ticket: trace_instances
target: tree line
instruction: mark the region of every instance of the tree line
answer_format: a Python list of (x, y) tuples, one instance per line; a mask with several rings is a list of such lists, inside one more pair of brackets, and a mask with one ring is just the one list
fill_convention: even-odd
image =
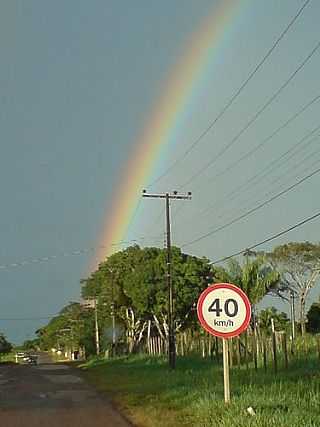
[[(43, 349), (58, 348), (85, 348), (87, 354), (93, 354), (96, 350), (96, 341), (95, 330), (98, 323), (99, 339), (99, 347), (103, 350), (107, 350), (115, 337), (119, 346), (123, 345), (129, 353), (136, 351), (147, 336), (156, 335), (166, 343), (168, 339), (167, 299), (168, 293), (165, 277), (166, 273), (166, 250), (153, 247), (141, 247), (134, 245), (112, 255), (98, 265), (97, 270), (81, 281), (81, 295), (84, 302), (91, 303), (89, 309), (87, 304), (75, 302), (69, 304), (54, 318), (48, 324), (37, 331), (38, 338), (28, 345), (38, 346)], [(298, 321), (302, 335), (306, 332), (306, 301), (320, 274), (320, 245), (308, 242), (293, 242), (275, 247), (271, 252), (247, 252), (242, 260), (231, 259), (225, 266), (216, 266), (211, 264), (209, 259), (184, 253), (177, 247), (172, 247), (172, 278), (174, 286), (174, 295), (175, 327), (176, 333), (186, 330), (200, 330), (196, 313), (196, 303), (201, 292), (211, 283), (224, 282), (231, 282), (243, 289), (254, 307), (268, 294), (276, 296), (284, 301), (289, 301), (291, 293), (297, 300)], [(268, 328), (272, 317), (278, 327), (284, 327), (288, 322), (288, 317), (274, 309), (265, 309), (258, 316), (261, 327)]]

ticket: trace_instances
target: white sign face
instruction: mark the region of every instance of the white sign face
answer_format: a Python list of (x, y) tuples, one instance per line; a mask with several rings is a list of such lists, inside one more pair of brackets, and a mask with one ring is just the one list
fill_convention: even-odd
[(228, 338), (238, 335), (246, 329), (249, 323), (251, 315), (251, 306), (249, 300), (242, 290), (231, 284), (220, 283), (212, 286), (206, 289), (200, 296), (198, 303), (198, 317), (202, 325), (207, 331), (213, 335)]

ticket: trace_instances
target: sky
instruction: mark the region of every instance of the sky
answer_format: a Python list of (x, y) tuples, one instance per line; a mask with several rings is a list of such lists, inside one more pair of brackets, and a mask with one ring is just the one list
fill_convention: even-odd
[[(258, 64), (302, 5), (302, 0), (242, 0), (158, 1), (98, 0), (73, 2), (41, 0), (3, 0), (0, 5), (0, 191), (1, 195), (0, 228), (1, 243), (0, 248), (0, 329), (11, 341), (18, 342), (34, 337), (34, 332), (66, 304), (80, 299), (80, 279), (88, 276), (99, 246), (104, 244), (103, 230), (113, 216), (127, 217), (127, 230), (113, 248), (121, 249), (135, 240), (142, 245), (164, 246), (164, 206), (161, 200), (140, 199), (143, 187), (151, 192), (192, 191), (192, 201), (173, 202), (171, 211), (173, 243), (189, 253), (215, 260), (250, 246), (320, 211), (319, 173), (246, 218), (194, 243), (190, 242), (223, 225), (301, 179), (318, 168), (320, 162), (318, 130), (295, 149), (295, 145), (319, 125), (320, 102), (316, 101), (274, 136), (267, 138), (320, 93), (319, 75), (320, 49), (316, 52), (264, 111), (209, 168), (204, 166), (225, 148), (296, 70), (319, 41), (320, 2), (312, 0), (270, 56), (219, 120), (188, 155), (183, 155), (213, 121)], [(206, 58), (168, 132), (168, 139), (150, 162), (140, 188), (131, 185), (141, 168), (141, 136), (160, 107), (160, 98), (170, 90), (170, 76), (188, 54), (209, 17), (216, 26), (225, 2), (233, 12), (208, 50)], [(274, 245), (292, 241), (319, 241), (319, 220), (315, 220), (261, 248), (269, 251)], [(116, 199), (133, 197), (135, 216), (117, 210)], [(239, 158), (265, 140), (263, 147), (240, 163)], [(320, 294), (317, 288), (309, 298), (309, 304)], [(31, 260), (53, 256), (41, 262)], [(182, 67), (179, 71), (183, 80), (185, 71)], [(249, 180), (258, 174), (257, 182)]]

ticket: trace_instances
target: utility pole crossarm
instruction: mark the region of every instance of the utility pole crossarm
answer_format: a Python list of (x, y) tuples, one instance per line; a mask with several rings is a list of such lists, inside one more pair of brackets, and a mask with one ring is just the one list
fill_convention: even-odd
[(156, 193), (152, 194), (147, 192), (146, 190), (143, 190), (143, 192), (142, 196), (146, 198), (158, 198), (165, 199), (168, 197), (169, 199), (184, 200), (191, 200), (192, 198), (192, 194), (193, 193), (189, 192), (186, 194), (178, 194), (177, 190), (172, 193), (164, 193), (160, 194)]

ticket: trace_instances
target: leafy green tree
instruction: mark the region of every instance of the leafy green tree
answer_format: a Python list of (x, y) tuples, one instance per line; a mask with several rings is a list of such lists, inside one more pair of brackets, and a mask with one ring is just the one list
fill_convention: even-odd
[(72, 350), (84, 346), (88, 354), (91, 354), (94, 347), (94, 326), (92, 313), (84, 308), (81, 304), (73, 302), (66, 306), (60, 311), (59, 315), (55, 317), (45, 326), (41, 328), (36, 332), (39, 338), (39, 344), (41, 349), (46, 350), (53, 348), (64, 349), (68, 349)]
[(275, 329), (279, 331), (284, 330), (288, 327), (289, 319), (286, 313), (278, 311), (275, 307), (271, 307), (264, 310), (261, 310), (258, 316), (258, 322), (260, 329), (268, 333), (270, 333), (271, 329), (271, 319), (273, 319), (274, 323)]
[(35, 351), (39, 349), (40, 343), (39, 338), (38, 338), (31, 340), (27, 340), (23, 342), (22, 347), (23, 350), (27, 351), (31, 351), (31, 350)]
[(12, 349), (13, 348), (11, 343), (7, 341), (7, 339), (4, 334), (0, 333), (0, 354), (5, 354), (9, 353)]
[[(110, 323), (111, 307), (114, 306), (117, 320), (125, 326), (131, 351), (140, 342), (151, 320), (156, 327), (160, 335), (165, 339), (168, 332), (167, 317), (168, 291), (165, 278), (166, 274), (166, 251), (158, 248), (141, 248), (137, 246), (133, 246), (109, 256), (107, 260), (100, 264), (98, 269), (87, 279), (82, 281), (82, 296), (85, 298), (97, 296), (98, 300), (100, 328), (105, 328)], [(194, 306), (200, 293), (207, 285), (207, 277), (211, 269), (208, 259), (200, 258), (182, 253), (179, 248), (172, 247), (172, 277), (175, 293), (175, 310), (176, 328), (182, 328), (195, 321), (195, 313)]]
[(277, 246), (271, 253), (267, 254), (268, 259), (281, 274), (281, 279), (278, 285), (278, 294), (285, 298), (288, 292), (293, 291), (298, 296), (299, 318), (302, 335), (304, 335), (306, 329), (305, 324), (305, 319), (306, 301), (310, 291), (316, 285), (320, 272), (320, 245), (307, 242), (292, 242), (284, 245)]
[(306, 329), (308, 332), (315, 333), (319, 333), (320, 331), (320, 302), (316, 302), (311, 305), (311, 306), (307, 314), (307, 322)]

